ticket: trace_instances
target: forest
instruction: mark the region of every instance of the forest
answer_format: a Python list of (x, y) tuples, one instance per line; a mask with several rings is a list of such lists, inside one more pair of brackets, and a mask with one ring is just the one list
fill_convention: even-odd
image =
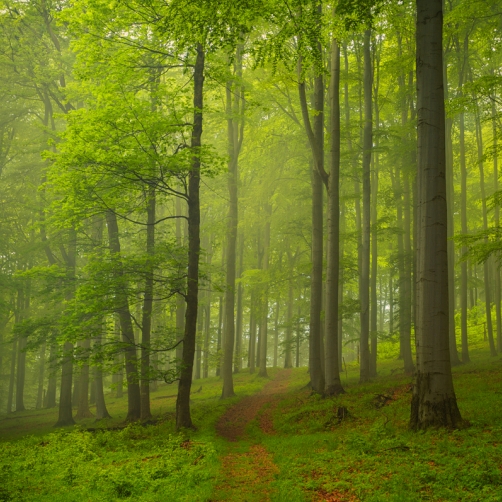
[(502, 501), (502, 294), (501, 273), (502, 241), (499, 155), (502, 149), (502, 1), (487, 0), (0, 0), (0, 501), (351, 501)]

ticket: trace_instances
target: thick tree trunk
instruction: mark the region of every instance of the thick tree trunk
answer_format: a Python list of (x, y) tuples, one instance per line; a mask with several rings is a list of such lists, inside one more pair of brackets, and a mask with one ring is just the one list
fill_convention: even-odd
[(339, 303), (340, 224), (340, 94), (339, 90), (340, 76), (340, 49), (337, 41), (333, 38), (331, 50), (331, 70), (330, 103), (331, 114), (330, 127), (330, 170), (328, 188), (328, 239), (326, 285), (325, 330), (326, 340), (325, 363), (325, 394), (330, 395), (336, 395), (344, 393), (340, 378), (339, 353), (338, 331)]
[(146, 244), (147, 264), (145, 278), (144, 295), (142, 313), (141, 344), (141, 378), (140, 389), (141, 409), (140, 420), (145, 421), (150, 420), (152, 416), (150, 408), (150, 362), (151, 340), (153, 305), (154, 283), (154, 275), (153, 262), (155, 250), (155, 232), (156, 210), (156, 195), (154, 187), (150, 187), (148, 192), (147, 207)]
[(417, 210), (417, 275), (416, 338), (417, 366), (411, 406), (410, 426), (414, 429), (442, 426), (455, 427), (461, 424), (461, 416), (457, 406), (451, 371), (449, 342), (447, 230), (447, 222), (445, 138), (445, 123), (443, 77), (442, 24), (442, 0), (417, 0), (417, 58), (418, 131)]
[[(321, 328), (322, 323), (321, 319), (323, 288), (322, 280), (323, 260), (323, 183), (327, 183), (327, 174), (324, 168), (324, 80), (320, 70), (314, 82), (314, 91), (313, 108), (315, 113), (312, 127), (310, 120), (306, 96), (305, 84), (302, 80), (302, 62), (301, 57), (298, 62), (298, 75), (300, 80), (298, 88), (304, 126), (309, 142), (313, 159), (313, 164), (311, 176), (312, 190), (312, 248), (311, 255), (312, 264), (309, 339), (309, 361), (310, 383), (313, 391), (322, 394), (325, 390), (325, 378), (323, 370), (324, 361), (322, 356), (323, 352)], [(317, 48), (322, 54), (322, 45), (318, 41)]]
[(369, 361), (370, 363), (369, 342), (370, 318), (370, 300), (369, 296), (370, 280), (370, 244), (371, 200), (371, 175), (370, 170), (371, 166), (372, 144), (372, 70), (370, 44), (371, 40), (371, 30), (366, 30), (364, 36), (364, 121), (362, 181), (363, 188), (362, 243), (360, 300), (361, 304), (360, 355), (360, 381), (365, 382), (369, 380), (370, 374)]
[(138, 374), (138, 365), (135, 339), (125, 281), (123, 267), (121, 259), (121, 251), (117, 219), (115, 213), (111, 211), (107, 211), (106, 215), (110, 252), (115, 262), (114, 273), (115, 273), (116, 287), (115, 295), (116, 301), (116, 309), (120, 322), (120, 328), (124, 354), (127, 385), (128, 405), (128, 409), (126, 421), (134, 421), (140, 419), (141, 413), (141, 403), (140, 388)]
[(188, 261), (185, 329), (183, 343), (182, 364), (176, 406), (176, 428), (193, 428), (190, 410), (190, 391), (191, 387), (197, 323), (199, 268), (200, 242), (200, 202), (199, 198), (201, 157), (199, 152), (201, 145), (202, 128), (203, 90), (205, 54), (201, 44), (197, 44), (197, 53), (194, 71), (194, 119), (192, 132), (191, 147), (193, 151), (192, 163), (188, 183)]

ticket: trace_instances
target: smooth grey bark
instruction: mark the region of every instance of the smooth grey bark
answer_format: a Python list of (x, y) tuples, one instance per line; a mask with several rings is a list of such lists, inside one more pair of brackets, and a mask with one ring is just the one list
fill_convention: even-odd
[[(499, 265), (494, 259), (493, 264), (493, 273), (495, 280), (494, 291), (496, 315), (497, 351), (502, 353), (502, 315), (501, 306), (502, 296), (501, 291), (502, 287), (501, 282), (501, 278)], [(494, 151), (498, 152), (498, 135), (496, 119), (496, 110), (495, 101), (492, 100), (491, 112), (492, 116), (493, 146)], [(493, 159), (494, 193), (497, 193), (499, 189), (498, 176), (499, 176), (498, 161), (498, 156), (494, 154)], [(500, 209), (498, 205), (495, 205), (494, 212), (494, 224), (497, 229), (500, 225)]]
[(36, 409), (40, 409), (43, 407), (44, 389), (45, 367), (46, 341), (44, 341), (41, 346), (40, 351), (40, 356), (38, 376), (38, 383), (36, 405)]
[[(16, 397), (15, 399), (16, 403), (15, 408), (16, 412), (25, 410), (24, 401), (24, 394), (26, 371), (26, 356), (27, 336), (21, 336), (18, 341), (16, 383)], [(21, 286), (18, 291), (17, 304), (17, 308), (19, 312), (17, 321), (20, 322), (24, 319), (27, 310), (26, 305), (29, 304), (29, 287), (26, 288), (26, 293), (23, 286)]]
[(372, 157), (372, 162), (373, 168), (371, 174), (371, 212), (370, 216), (371, 224), (371, 264), (370, 287), (370, 354), (369, 373), (370, 377), (377, 377), (377, 358), (378, 326), (377, 324), (379, 307), (377, 297), (378, 248), (378, 235), (377, 231), (378, 215), (378, 206), (379, 158), (378, 150), (379, 144), (379, 138), (378, 134), (380, 118), (379, 93), (380, 75), (380, 56), (379, 49), (374, 45), (373, 53), (374, 55), (374, 92), (375, 134), (374, 146), (376, 150)]
[[(242, 114), (242, 89), (238, 89), (241, 82), (229, 81), (226, 87), (227, 140), (229, 160), (228, 165), (228, 184), (229, 200), (226, 235), (226, 274), (224, 340), (222, 363), (222, 370), (223, 384), (221, 398), (227, 398), (235, 395), (233, 384), (233, 373), (235, 334), (235, 299), (237, 244), (238, 210), (238, 185), (239, 181), (238, 160), (243, 138), (243, 132), (244, 120), (238, 116)], [(242, 74), (242, 55), (243, 47), (239, 44), (236, 50), (234, 74), (237, 80), (241, 80)]]
[(276, 368), (278, 364), (278, 352), (279, 330), (279, 324), (280, 302), (280, 295), (276, 301), (275, 309), (274, 330), (274, 336), (273, 359), (273, 367)]
[(8, 390), (7, 407), (6, 409), (7, 413), (11, 413), (13, 411), (12, 408), (14, 393), (16, 376), (16, 372), (17, 350), (18, 340), (15, 338), (12, 343), (11, 358), (10, 371), (9, 386)]
[(250, 301), (250, 310), (249, 333), (250, 338), (249, 341), (249, 363), (248, 365), (250, 374), (254, 374), (256, 367), (256, 338), (257, 334), (256, 311), (256, 306), (255, 295), (252, 291)]
[(462, 420), (456, 401), (450, 364), (448, 298), (447, 218), (446, 184), (445, 129), (442, 34), (443, 23), (442, 0), (416, 0), (417, 18), (416, 46), (418, 135), (417, 196), (417, 214), (416, 341), (417, 363), (411, 406), (410, 425), (414, 430), (440, 426), (457, 428)]
[[(203, 350), (204, 354), (203, 371), (203, 378), (207, 378), (209, 375), (209, 361), (210, 351), (211, 329), (211, 298), (212, 294), (211, 289), (211, 277), (209, 274), (208, 279), (208, 289), (206, 297), (205, 313), (204, 322), (204, 346)], [(212, 236), (209, 240), (207, 250), (207, 259), (208, 269), (210, 270), (211, 266), (212, 256)]]
[(224, 307), (224, 303), (223, 296), (220, 295), (219, 298), (218, 322), (217, 333), (217, 342), (216, 353), (217, 357), (216, 376), (220, 376), (221, 368), (221, 357), (222, 335), (223, 321)]
[[(482, 205), (483, 221), (483, 229), (486, 233), (488, 229), (488, 223), (486, 197), (485, 183), (484, 178), (483, 145), (482, 129), (478, 110), (476, 114), (476, 133), (478, 156), (478, 162), (480, 177), (480, 185)], [(491, 295), (490, 272), (490, 267), (489, 260), (487, 260), (483, 263), (484, 279), (485, 305), (488, 338), (491, 356), (496, 356), (497, 354), (493, 333), (493, 327), (491, 311)], [(488, 239), (485, 237), (484, 243), (488, 243)]]
[[(78, 420), (86, 418), (90, 418), (94, 416), (90, 410), (89, 404), (89, 378), (90, 374), (89, 365), (86, 361), (81, 367), (78, 382), (79, 392), (78, 390), (77, 411), (75, 417)], [(88, 353), (90, 348), (90, 339), (88, 338), (78, 344), (83, 349), (84, 357), (88, 357)]]
[[(184, 291), (180, 291), (176, 298), (176, 341), (177, 343), (175, 355), (177, 362), (177, 369), (179, 374), (181, 367), (181, 362), (183, 346), (182, 340), (185, 327), (185, 309), (186, 307), (184, 295)], [(183, 213), (181, 203), (182, 202), (180, 197), (176, 197), (175, 203), (176, 217), (176, 242), (180, 248), (183, 244), (181, 224), (182, 226), (182, 217)]]
[[(62, 365), (60, 395), (58, 417), (55, 427), (71, 425), (75, 424), (72, 414), (72, 385), (73, 367), (74, 347), (71, 342), (65, 341), (63, 345)], [(73, 300), (75, 292), (74, 287), (74, 281), (76, 269), (76, 258), (77, 236), (75, 228), (69, 229), (68, 250), (65, 254), (66, 258), (67, 278), (70, 283), (67, 287), (65, 295), (68, 304)]]
[(370, 321), (370, 256), (371, 212), (371, 162), (373, 137), (372, 98), (372, 66), (370, 44), (371, 46), (371, 30), (366, 30), (364, 36), (364, 73), (363, 77), (364, 93), (364, 124), (363, 147), (362, 182), (363, 199), (362, 222), (360, 292), (361, 311), (360, 318), (361, 322), (360, 333), (360, 382), (367, 382), (370, 377), (370, 360), (369, 343)]
[[(258, 354), (259, 356), (259, 365), (258, 376), (263, 377), (268, 377), (267, 366), (268, 340), (268, 310), (269, 306), (268, 289), (268, 285), (266, 285), (263, 294), (263, 300), (261, 304), (260, 329), (260, 342)], [(272, 211), (271, 205), (267, 202), (265, 205), (265, 218), (264, 231), (263, 254), (262, 269), (266, 272), (269, 267), (270, 243), (270, 236), (271, 226), (270, 219)]]
[[(467, 235), (468, 231), (467, 208), (467, 173), (465, 147), (465, 114), (461, 112), (459, 118), (459, 145), (460, 167), (460, 176), (461, 180), (460, 187), (460, 209), (461, 229), (462, 235)], [(460, 293), (461, 315), (461, 333), (462, 355), (462, 362), (466, 363), (470, 362), (468, 339), (468, 330), (467, 326), (468, 312), (467, 302), (468, 286), (468, 262), (464, 259), (461, 263), (461, 286)], [(463, 245), (460, 252), (465, 255), (469, 249)]]
[(285, 347), (284, 368), (292, 368), (292, 355), (293, 319), (293, 309), (294, 295), (292, 271), (288, 280), (288, 292), (287, 315), (286, 325), (285, 342)]
[(200, 153), (203, 118), (202, 112), (203, 108), (203, 91), (205, 56), (203, 46), (199, 43), (196, 48), (196, 58), (193, 75), (194, 79), (194, 86), (193, 99), (194, 113), (191, 143), (191, 147), (193, 151), (192, 162), (188, 183), (188, 260), (185, 328), (183, 342), (182, 363), (176, 405), (176, 428), (193, 428), (190, 410), (190, 391), (191, 387), (197, 324), (200, 244), (200, 201), (199, 197), (201, 160)]
[(146, 237), (146, 252), (148, 261), (146, 266), (145, 275), (144, 295), (142, 309), (141, 338), (140, 390), (141, 409), (140, 418), (143, 421), (150, 420), (152, 416), (150, 406), (150, 363), (151, 341), (153, 306), (154, 301), (153, 297), (154, 293), (154, 267), (153, 263), (155, 252), (155, 233), (156, 211), (156, 194), (155, 187), (151, 186), (148, 190), (146, 209), (147, 214)]
[(49, 356), (49, 367), (50, 371), (49, 373), (47, 389), (46, 398), (43, 406), (48, 409), (56, 407), (56, 389), (57, 385), (56, 368), (59, 367), (55, 363), (57, 349), (55, 344), (51, 341), (50, 345)]
[[(456, 291), (455, 284), (455, 245), (453, 239), (455, 233), (454, 222), (454, 197), (453, 166), (454, 162), (453, 155), (452, 134), (453, 120), (447, 116), (445, 120), (446, 156), (446, 176), (448, 215), (448, 269), (449, 291), (449, 340), (451, 365), (457, 365), (461, 364), (458, 352), (456, 341), (455, 312), (455, 295)], [(447, 64), (443, 64), (443, 73), (445, 100), (449, 100)]]
[[(94, 367), (94, 381), (95, 385), (96, 405), (96, 420), (106, 419), (111, 417), (107, 409), (105, 400), (104, 391), (103, 372), (101, 367), (99, 364)], [(102, 328), (100, 325), (100, 331), (96, 337), (95, 342), (95, 347), (99, 353), (100, 347), (102, 343)]]
[[(243, 327), (243, 289), (242, 284), (240, 281), (237, 288), (236, 322), (236, 341), (234, 367), (234, 373), (239, 373), (242, 368), (242, 349)], [(239, 240), (239, 262), (238, 277), (241, 278), (243, 271), (244, 238), (242, 233)]]
[[(323, 243), (323, 181), (322, 176), (325, 172), (324, 167), (324, 85), (322, 73), (315, 77), (313, 106), (314, 114), (313, 127), (310, 120), (307, 102), (305, 84), (302, 73), (302, 61), (301, 56), (298, 61), (298, 70), (299, 82), (298, 86), (303, 122), (312, 154), (313, 162), (311, 173), (312, 199), (312, 247), (311, 254), (312, 266), (309, 334), (309, 361), (310, 383), (313, 391), (322, 394), (325, 389), (325, 377), (323, 373), (321, 327), (322, 295)], [(318, 48), (322, 53), (319, 43)]]
[(140, 419), (141, 413), (141, 403), (140, 388), (138, 374), (138, 365), (134, 332), (127, 293), (124, 281), (125, 276), (121, 258), (121, 250), (118, 226), (116, 214), (110, 210), (106, 212), (106, 219), (110, 252), (115, 262), (114, 271), (116, 284), (115, 289), (115, 299), (116, 303), (115, 307), (120, 323), (120, 329), (124, 355), (127, 386), (128, 406), (126, 421), (134, 421)]
[(328, 183), (328, 232), (326, 286), (325, 329), (325, 395), (336, 395), (344, 393), (340, 378), (339, 331), (339, 287), (340, 265), (340, 142), (341, 138), (340, 129), (340, 49), (337, 40), (333, 39), (331, 47), (331, 79), (329, 92), (330, 112), (330, 169)]

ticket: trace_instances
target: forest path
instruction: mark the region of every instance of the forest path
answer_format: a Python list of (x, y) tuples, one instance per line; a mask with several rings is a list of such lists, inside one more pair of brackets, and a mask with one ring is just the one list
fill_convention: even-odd
[[(262, 432), (266, 434), (274, 434), (272, 414), (279, 401), (281, 395), (287, 391), (292, 370), (285, 369), (278, 372), (273, 380), (267, 383), (260, 392), (252, 396), (248, 396), (229, 408), (217, 423), (216, 430), (219, 435), (229, 441), (229, 448), (226, 454), (222, 459), (221, 479), (211, 501), (238, 500), (244, 502), (262, 502), (269, 501), (272, 490), (270, 484), (279, 471), (273, 460), (272, 454), (261, 444), (255, 442), (245, 431), (250, 422), (256, 419)], [(243, 448), (242, 441), (249, 441), (253, 444), (247, 448)]]

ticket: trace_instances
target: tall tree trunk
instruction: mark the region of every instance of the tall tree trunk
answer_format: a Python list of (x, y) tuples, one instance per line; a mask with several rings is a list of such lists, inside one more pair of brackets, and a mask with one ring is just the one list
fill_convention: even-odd
[[(72, 414), (72, 385), (73, 367), (74, 347), (71, 342), (67, 341), (63, 345), (62, 367), (60, 393), (58, 420), (55, 425), (57, 427), (71, 425), (75, 424)], [(77, 236), (75, 228), (71, 228), (69, 231), (68, 250), (66, 259), (67, 279), (70, 283), (67, 287), (65, 296), (67, 305), (71, 303), (74, 298), (75, 293), (74, 286), (74, 281), (76, 270), (76, 258)]]
[[(239, 132), (240, 95), (236, 91), (237, 87), (234, 82), (228, 82), (226, 88), (226, 103), (228, 146), (229, 161), (228, 166), (228, 180), (229, 202), (227, 222), (226, 241), (227, 247), (226, 274), (224, 340), (222, 367), (223, 385), (221, 399), (235, 396), (233, 385), (233, 364), (235, 337), (235, 295), (238, 213), (238, 160), (242, 138), (242, 127)], [(235, 75), (240, 79), (242, 75), (242, 46), (238, 44), (235, 60)]]
[(7, 413), (11, 413), (13, 411), (12, 408), (14, 393), (16, 377), (16, 372), (17, 350), (18, 340), (14, 339), (12, 343), (10, 373), (9, 383), (7, 405)]
[[(24, 401), (24, 393), (26, 370), (26, 356), (27, 336), (20, 336), (18, 342), (16, 386), (16, 412), (25, 410)], [(18, 318), (18, 322), (22, 321), (25, 315), (26, 310), (26, 304), (29, 303), (29, 288), (27, 288), (26, 295), (24, 287), (21, 287), (18, 291), (17, 307), (19, 311)]]
[(371, 203), (371, 268), (370, 291), (370, 358), (369, 371), (370, 377), (377, 377), (377, 356), (378, 328), (377, 321), (378, 317), (377, 284), (378, 260), (378, 234), (377, 230), (378, 216), (378, 196), (379, 156), (378, 152), (379, 140), (378, 134), (380, 117), (379, 98), (380, 70), (380, 55), (376, 46), (373, 47), (374, 59), (375, 63), (374, 90), (375, 133), (375, 152), (372, 158), (373, 169), (371, 175), (371, 192), (372, 196)]
[(414, 429), (442, 426), (455, 427), (461, 423), (461, 416), (457, 404), (452, 379), (449, 344), (447, 226), (445, 135), (445, 123), (443, 75), (442, 27), (443, 23), (442, 0), (416, 0), (417, 10), (416, 56), (417, 66), (418, 156), (417, 183), (417, 236), (416, 340), (417, 364), (411, 407), (410, 426)]
[(278, 353), (279, 331), (279, 323), (280, 301), (280, 295), (276, 302), (275, 310), (274, 329), (274, 338), (273, 367), (276, 368), (278, 364)]
[[(285, 345), (285, 349), (284, 368), (292, 368), (292, 355), (293, 319), (293, 304), (294, 300), (293, 275), (293, 267), (290, 266), (290, 269), (288, 281), (288, 294), (287, 313), (286, 330)], [(291, 258), (289, 261), (291, 262)]]
[[(502, 332), (501, 291), (501, 278), (499, 264), (494, 261), (493, 264), (493, 274), (495, 278), (495, 283), (494, 290), (496, 313), (497, 349), (499, 353), (502, 352)], [(492, 115), (493, 141), (493, 147), (494, 153), (498, 151), (498, 134), (496, 120), (496, 111), (495, 102), (493, 99), (491, 111)], [(498, 181), (498, 158), (497, 153), (495, 153), (493, 159), (494, 190), (495, 194), (499, 190)], [(500, 225), (500, 209), (498, 205), (495, 205), (494, 212), (494, 224), (497, 229)]]
[(41, 409), (43, 406), (44, 388), (45, 366), (46, 341), (44, 341), (40, 349), (40, 358), (39, 365), (38, 384), (36, 405), (36, 409)]
[[(81, 368), (78, 382), (79, 388), (77, 404), (77, 412), (74, 419), (80, 419), (89, 418), (94, 416), (90, 410), (89, 403), (89, 365), (86, 361)], [(84, 353), (84, 358), (88, 359), (90, 346), (90, 339), (86, 338), (80, 345)]]
[[(484, 179), (483, 145), (482, 129), (478, 110), (476, 117), (476, 133), (478, 152), (478, 160), (480, 176), (480, 184), (482, 204), (483, 220), (483, 228), (485, 232), (488, 230), (487, 208), (486, 201), (486, 193)], [(484, 275), (485, 304), (488, 339), (490, 347), (490, 352), (493, 357), (497, 355), (493, 333), (493, 328), (491, 312), (491, 295), (490, 272), (490, 267), (489, 260), (486, 260), (483, 265)], [(488, 243), (488, 239), (485, 236), (485, 243)]]
[(114, 270), (116, 285), (115, 295), (116, 301), (116, 309), (120, 322), (120, 328), (124, 354), (127, 385), (128, 405), (128, 409), (126, 421), (134, 421), (140, 419), (141, 413), (141, 401), (140, 388), (138, 374), (138, 365), (135, 339), (125, 281), (125, 276), (121, 259), (121, 250), (117, 219), (115, 213), (107, 210), (106, 215), (110, 252), (115, 262)]
[[(237, 288), (237, 300), (236, 323), (236, 346), (235, 350), (234, 373), (239, 373), (242, 368), (242, 347), (243, 325), (243, 289), (242, 284), (240, 281)], [(238, 277), (241, 278), (243, 270), (244, 237), (241, 233), (239, 245), (239, 264)]]
[[(203, 378), (208, 378), (209, 374), (209, 361), (210, 351), (211, 329), (211, 277), (209, 274), (208, 279), (208, 289), (206, 299), (205, 313), (204, 324), (204, 355), (203, 374)], [(212, 253), (212, 236), (209, 240), (207, 252), (207, 260), (208, 268), (211, 269)]]
[(182, 363), (176, 406), (176, 428), (193, 428), (190, 410), (190, 391), (191, 387), (197, 323), (199, 268), (200, 242), (200, 201), (199, 197), (200, 185), (200, 174), (201, 160), (200, 153), (202, 130), (202, 122), (204, 69), (205, 55), (202, 45), (198, 43), (196, 49), (197, 53), (194, 71), (194, 118), (191, 142), (191, 147), (194, 151), (188, 184), (188, 232), (189, 236), (188, 249), (188, 262), (187, 283), (185, 328), (183, 344)]
[[(183, 346), (183, 335), (185, 327), (185, 308), (186, 308), (184, 296), (182, 294), (178, 294), (176, 298), (176, 330), (177, 342), (176, 351), (177, 371), (180, 372)], [(180, 197), (176, 197), (175, 205), (176, 207), (176, 242), (179, 247), (183, 246), (182, 229), (181, 227), (183, 222), (182, 217), (183, 213), (181, 203), (182, 202)]]
[[(467, 220), (467, 174), (465, 148), (465, 115), (461, 111), (459, 119), (459, 139), (460, 161), (461, 188), (460, 193), (460, 204), (461, 230), (462, 234), (467, 235), (468, 231)], [(467, 301), (468, 279), (468, 262), (464, 259), (461, 263), (461, 289), (460, 293), (461, 311), (461, 332), (462, 354), (462, 362), (466, 363), (470, 362), (468, 339), (468, 329), (467, 325), (468, 315)], [(464, 256), (469, 249), (465, 246), (462, 246), (461, 252)]]
[[(263, 301), (261, 305), (260, 332), (259, 363), (259, 367), (258, 376), (263, 377), (268, 377), (267, 368), (268, 336), (268, 310), (269, 306), (268, 291), (268, 285), (266, 285), (264, 292)], [(265, 207), (266, 219), (264, 227), (263, 263), (263, 269), (266, 273), (269, 267), (270, 239), (270, 220), (272, 209), (268, 202)]]
[(363, 189), (362, 244), (361, 281), (360, 295), (361, 311), (360, 354), (360, 381), (365, 382), (369, 380), (369, 364), (370, 360), (369, 345), (370, 313), (370, 300), (369, 296), (370, 278), (370, 231), (371, 223), (371, 175), (370, 170), (371, 166), (372, 144), (372, 67), (370, 46), (371, 40), (371, 30), (366, 30), (364, 36), (364, 125), (363, 148)]
[(50, 342), (49, 361), (49, 367), (50, 371), (49, 373), (47, 389), (46, 398), (44, 402), (43, 407), (48, 409), (56, 407), (56, 389), (57, 385), (56, 368), (59, 366), (55, 362), (57, 348), (53, 341)]
[(339, 89), (340, 77), (340, 49), (337, 41), (333, 38), (331, 50), (331, 68), (330, 107), (331, 111), (330, 130), (331, 143), (330, 148), (330, 170), (328, 186), (328, 240), (326, 288), (325, 328), (326, 340), (325, 363), (325, 394), (330, 395), (336, 395), (344, 393), (340, 378), (338, 330), (339, 304), (340, 223), (340, 93)]
[[(299, 81), (298, 88), (303, 121), (313, 158), (313, 164), (311, 177), (312, 189), (312, 264), (310, 314), (309, 339), (309, 361), (310, 383), (313, 391), (322, 394), (325, 390), (325, 378), (323, 370), (324, 361), (322, 359), (323, 349), (322, 345), (321, 324), (322, 301), (323, 291), (322, 277), (323, 263), (323, 183), (327, 183), (327, 174), (324, 168), (324, 81), (321, 69), (317, 68), (317, 74), (314, 81), (314, 87), (313, 108), (315, 113), (312, 126), (310, 120), (306, 96), (305, 84), (302, 73), (302, 60), (300, 56), (298, 63), (298, 71)], [(322, 54), (322, 45), (317, 41), (318, 54)], [(320, 14), (321, 4), (318, 8)]]
[(140, 417), (142, 421), (150, 420), (152, 416), (150, 408), (150, 363), (151, 339), (153, 306), (154, 282), (154, 267), (153, 263), (155, 251), (155, 233), (156, 211), (156, 195), (154, 187), (150, 187), (148, 191), (147, 208), (146, 243), (147, 264), (145, 276), (144, 296), (142, 312), (141, 345), (141, 379), (140, 388), (141, 410)]
[[(451, 134), (453, 122), (451, 118), (446, 117), (445, 122), (446, 146), (446, 178), (448, 211), (448, 269), (449, 291), (449, 335), (450, 357), (452, 366), (461, 364), (458, 353), (456, 341), (455, 312), (455, 245), (453, 239), (455, 233), (454, 222), (454, 193), (453, 170), (453, 163), (454, 165), (452, 138)], [(448, 100), (448, 80), (447, 65), (443, 64), (444, 91), (446, 100)]]
[(249, 371), (251, 375), (255, 372), (256, 364), (256, 334), (257, 336), (256, 327), (257, 329), (256, 320), (256, 312), (255, 295), (252, 291), (250, 302), (250, 310), (249, 333), (250, 338), (249, 343)]
[[(111, 417), (107, 409), (105, 399), (104, 392), (103, 373), (102, 368), (99, 364), (94, 367), (94, 377), (96, 397), (96, 420), (106, 419)], [(98, 335), (96, 336), (95, 343), (95, 348), (99, 354), (101, 349), (102, 339), (102, 326), (100, 326)]]

